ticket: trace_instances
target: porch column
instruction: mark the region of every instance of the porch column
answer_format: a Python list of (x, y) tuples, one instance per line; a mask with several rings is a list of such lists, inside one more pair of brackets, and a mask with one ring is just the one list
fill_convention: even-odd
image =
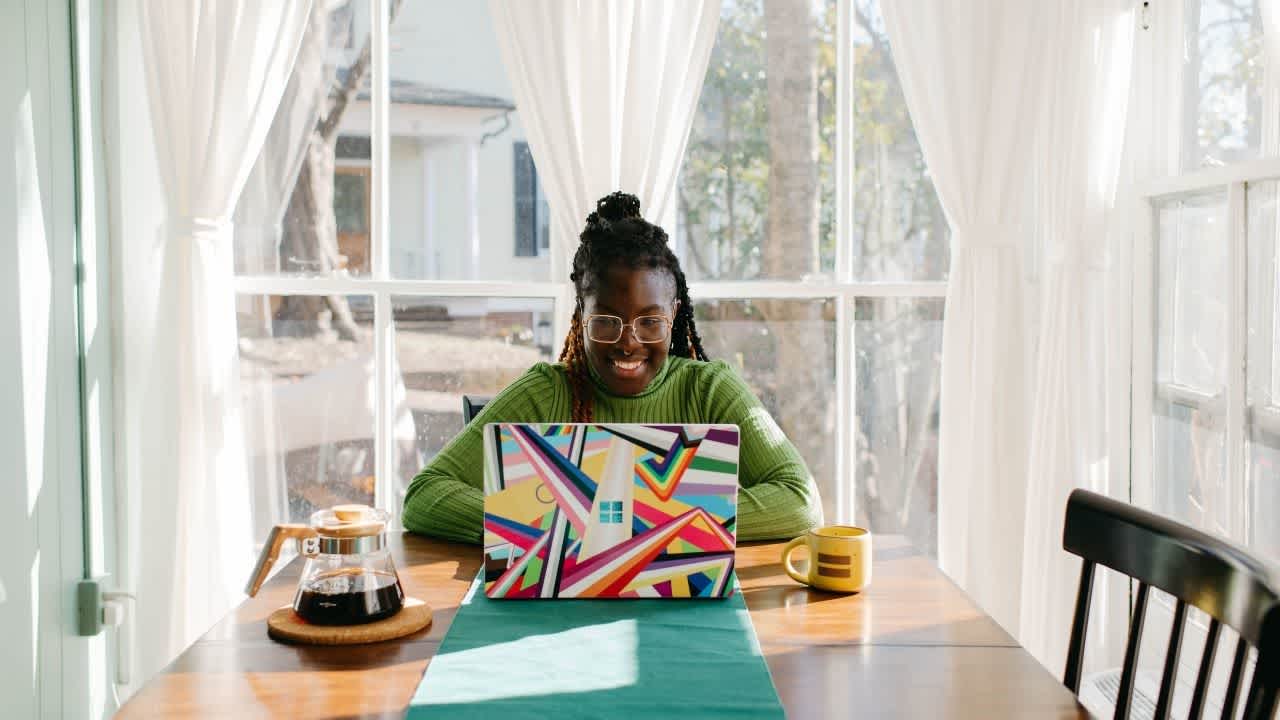
[(464, 247), (468, 248), (467, 257), (467, 279), (475, 280), (479, 278), (480, 250), (480, 240), (478, 222), (478, 170), (480, 145), (478, 139), (468, 139), (465, 144), (463, 181), (464, 185), (464, 211), (465, 215), (464, 236)]

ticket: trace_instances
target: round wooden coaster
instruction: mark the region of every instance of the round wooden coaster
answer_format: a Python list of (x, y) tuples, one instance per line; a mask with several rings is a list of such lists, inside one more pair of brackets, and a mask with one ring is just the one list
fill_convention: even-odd
[(415, 598), (406, 598), (402, 609), (394, 616), (366, 624), (347, 626), (326, 626), (310, 624), (299, 616), (291, 606), (280, 607), (267, 618), (268, 636), (282, 642), (322, 645), (342, 645), (372, 643), (403, 637), (429, 626), (432, 621), (432, 610), (427, 604)]

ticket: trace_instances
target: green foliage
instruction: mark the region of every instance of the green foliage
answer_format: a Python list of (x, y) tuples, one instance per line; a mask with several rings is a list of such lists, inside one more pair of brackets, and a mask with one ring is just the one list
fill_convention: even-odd
[[(692, 130), (680, 186), (681, 219), (689, 246), (685, 265), (697, 279), (753, 279), (761, 276), (760, 256), (767, 237), (769, 152), (766, 50), (769, 41), (764, 25), (764, 0), (725, 0), (719, 30)], [(945, 224), (915, 138), (875, 0), (852, 0), (854, 23), (851, 54), (855, 68), (851, 94), (854, 149), (854, 181), (851, 190), (854, 213), (851, 241), (857, 274), (868, 279), (943, 279), (947, 254)], [(835, 181), (837, 86), (837, 3), (833, 0), (814, 0), (812, 40), (816, 45), (820, 273), (832, 275), (837, 244)]]
[(680, 191), (683, 220), (694, 248), (691, 271), (697, 277), (753, 277), (758, 271), (760, 248), (764, 238), (768, 198), (767, 98), (763, 9), (761, 0), (744, 0), (725, 4), (688, 147)]

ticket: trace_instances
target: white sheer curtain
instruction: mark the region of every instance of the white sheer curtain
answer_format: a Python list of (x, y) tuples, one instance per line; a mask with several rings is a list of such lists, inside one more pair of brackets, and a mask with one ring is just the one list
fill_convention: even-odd
[[(235, 271), (244, 274), (273, 274), (280, 270), (279, 254), (283, 231), (283, 223), (301, 166), (330, 88), (324, 65), (330, 15), (325, 2), (317, 2), (311, 9), (290, 77), (260, 152), (236, 204), (234, 215)], [(258, 380), (242, 383), (242, 407), (252, 483), (253, 537), (265, 537), (271, 526), (288, 520), (287, 480), (278, 430), (281, 419), (290, 418), (274, 397), (275, 383)], [(248, 321), (258, 325), (257, 334), (273, 335), (270, 295), (241, 297), (238, 304), (249, 308)], [(315, 413), (303, 413), (297, 417), (315, 419)], [(372, 429), (374, 422), (369, 419), (363, 427)], [(372, 383), (372, 375), (362, 380)]]
[(545, 184), (552, 215), (552, 277), (566, 278), (578, 231), (598, 198), (618, 189), (638, 195), (645, 217), (673, 228), (675, 186), (719, 20), (720, 3), (712, 0), (489, 0), (498, 41), (540, 179)]
[(1024, 326), (1020, 220), (1028, 204), (1033, 177), (1034, 132), (1043, 119), (1043, 90), (1052, 84), (1044, 37), (1055, 3), (1020, 0), (897, 0), (883, 4), (882, 11), (912, 121), (952, 231), (952, 251), (943, 339), (939, 465), (939, 558), (942, 568), (1011, 633), (1017, 634), (1022, 567), (1029, 409), (1027, 382), (1028, 344)]
[[(1128, 460), (1108, 457), (1108, 343), (1112, 323), (1128, 318), (1129, 307), (1108, 307), (1108, 273), (1112, 271), (1110, 242), (1128, 241), (1116, 234), (1115, 202), (1129, 98), (1134, 36), (1133, 3), (1128, 0), (1081, 0), (1053, 4), (1051, 21), (1037, 32), (1052, 56), (1053, 89), (1040, 135), (1037, 213), (1037, 225), (1044, 257), (1038, 343), (1034, 375), (1023, 570), (1020, 642), (1055, 673), (1063, 668), (1081, 563), (1062, 550), (1063, 513), (1070, 490), (1080, 487), (1107, 493), (1111, 462)], [(1094, 596), (1100, 600), (1109, 594), (1099, 585)], [(1104, 636), (1090, 635), (1096, 650)]]
[(234, 230), (238, 252), (236, 259), (237, 272), (253, 274), (277, 272), (283, 219), (312, 133), (316, 126), (329, 89), (324, 67), (329, 15), (321, 1), (310, 12), (292, 71), (264, 142), (236, 205), (234, 216)]
[[(143, 679), (165, 664), (238, 600), (251, 562), (247, 481), (237, 385), (237, 335), (232, 282), (231, 215), (284, 92), (311, 6), (310, 0), (220, 0), (216, 2), (141, 0), (137, 3), (140, 43), (160, 185), (168, 219), (154, 233), (122, 233), (117, 239), (117, 281), (125, 290), (116, 333), (123, 338), (120, 375), (123, 401), (115, 422), (123, 449), (128, 582), (136, 593), (137, 670)], [(118, 182), (128, 182), (129, 162), (125, 157)]]

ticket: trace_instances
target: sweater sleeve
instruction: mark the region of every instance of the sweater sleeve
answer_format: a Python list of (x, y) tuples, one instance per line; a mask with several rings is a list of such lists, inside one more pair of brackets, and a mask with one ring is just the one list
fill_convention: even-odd
[(406, 493), (403, 509), (403, 524), (411, 532), (478, 545), (482, 540), (483, 490), (483, 429), (485, 424), (495, 422), (543, 422), (547, 408), (555, 406), (556, 396), (564, 391), (551, 364), (538, 363), (495, 397), (414, 478)]
[(817, 487), (797, 449), (786, 437), (773, 418), (733, 369), (722, 361), (713, 361), (705, 371), (703, 398), (709, 422), (736, 424), (740, 429), (738, 540), (761, 540), (795, 537), (823, 523), (823, 513)]

